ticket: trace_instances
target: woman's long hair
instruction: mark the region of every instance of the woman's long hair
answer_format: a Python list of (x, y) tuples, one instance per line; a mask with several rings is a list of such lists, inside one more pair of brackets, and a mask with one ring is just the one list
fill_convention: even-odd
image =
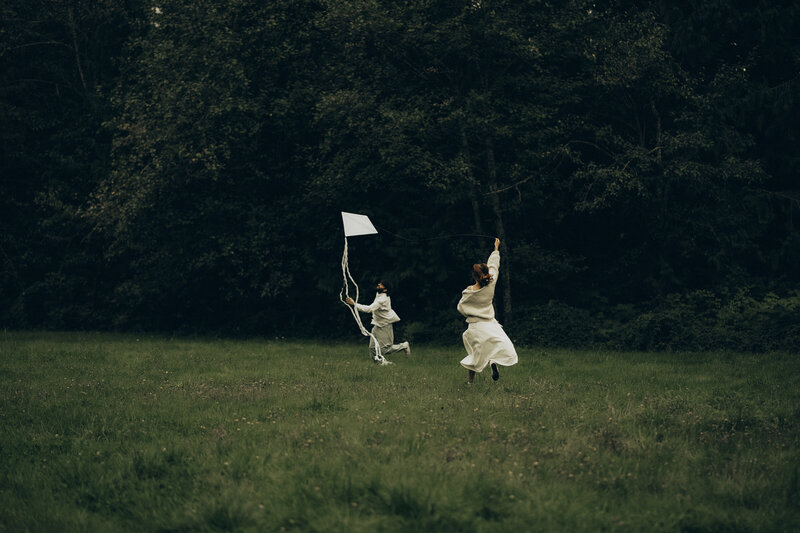
[(480, 264), (473, 264), (473, 278), (481, 287), (485, 287), (487, 285), (491, 282), (493, 278), (489, 272), (488, 266), (485, 262)]

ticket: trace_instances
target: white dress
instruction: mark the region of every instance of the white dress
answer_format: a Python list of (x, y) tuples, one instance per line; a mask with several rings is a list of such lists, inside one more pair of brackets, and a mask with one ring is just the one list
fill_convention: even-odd
[(492, 362), (504, 366), (510, 366), (518, 363), (518, 356), (512, 342), (496, 319), (492, 303), (499, 270), (500, 255), (498, 251), (494, 251), (486, 262), (493, 279), (489, 284), (477, 290), (469, 287), (462, 292), (462, 297), (458, 305), (458, 311), (467, 318), (468, 329), (461, 335), (468, 355), (461, 361), (461, 365), (470, 370), (480, 372)]

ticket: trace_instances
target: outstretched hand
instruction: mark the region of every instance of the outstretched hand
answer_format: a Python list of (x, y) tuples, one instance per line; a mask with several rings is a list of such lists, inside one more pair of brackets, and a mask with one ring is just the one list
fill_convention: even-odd
[(348, 297), (347, 296), (346, 300), (345, 300), (348, 305), (353, 306), (355, 302), (354, 301), (352, 298)]
[(494, 249), (496, 252), (499, 248), (500, 243), (500, 239), (499, 238), (495, 238), (494, 245)]

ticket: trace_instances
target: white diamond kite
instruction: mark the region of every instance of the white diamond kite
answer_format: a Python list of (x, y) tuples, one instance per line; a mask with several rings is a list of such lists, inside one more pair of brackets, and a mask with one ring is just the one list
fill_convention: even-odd
[(341, 213), (343, 222), (345, 237), (364, 235), (373, 234), (377, 234), (378, 232), (371, 222), (368, 216), (344, 212)]
[(349, 296), (349, 287), (348, 280), (352, 283), (355, 289), (355, 296), (354, 300), (358, 303), (359, 295), (359, 289), (357, 284), (350, 273), (348, 262), (348, 243), (347, 238), (353, 236), (377, 234), (378, 232), (366, 215), (355, 214), (346, 212), (341, 212), (345, 236), (344, 241), (344, 249), (342, 259), (343, 287), (340, 293), (340, 301), (348, 306), (362, 334), (371, 338), (375, 347), (374, 361), (379, 364), (383, 365), (392, 364), (381, 355), (380, 346), (373, 334), (365, 328), (361, 320), (358, 310), (353, 306), (347, 304), (346, 300)]

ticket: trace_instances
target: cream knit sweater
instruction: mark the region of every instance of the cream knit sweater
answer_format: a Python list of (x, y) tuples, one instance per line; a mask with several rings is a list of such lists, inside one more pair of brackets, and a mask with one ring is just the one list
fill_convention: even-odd
[(469, 323), (481, 321), (489, 321), (495, 319), (495, 312), (492, 304), (499, 270), (500, 258), (499, 251), (493, 251), (486, 262), (492, 278), (489, 284), (477, 290), (473, 289), (471, 285), (462, 291), (462, 297), (458, 304), (457, 309), (463, 316), (467, 317), (465, 321)]
[(366, 313), (372, 313), (372, 324), (381, 327), (397, 322), (401, 319), (391, 307), (391, 299), (386, 293), (376, 293), (373, 303), (369, 305), (360, 304), (356, 303), (355, 307), (360, 311)]

